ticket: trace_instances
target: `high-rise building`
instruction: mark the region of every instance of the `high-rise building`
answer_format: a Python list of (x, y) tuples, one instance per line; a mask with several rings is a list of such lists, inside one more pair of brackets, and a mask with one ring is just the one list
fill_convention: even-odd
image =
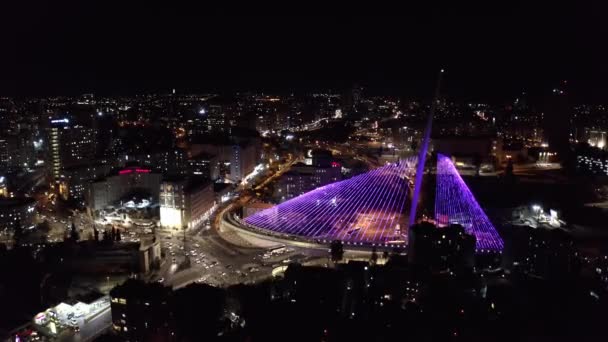
[(22, 168), (32, 167), (36, 162), (36, 156), (34, 144), (34, 139), (33, 132), (29, 130), (21, 130), (18, 135), (14, 137), (14, 144), (15, 146), (13, 150), (14, 156), (14, 162), (12, 166)]
[(568, 97), (568, 93), (566, 88), (567, 82), (563, 81), (558, 87), (554, 88), (546, 101), (546, 105), (545, 112), (543, 117), (544, 121), (544, 132), (551, 152), (557, 152), (559, 159), (564, 160), (569, 151), (570, 144), (572, 108)]
[(253, 171), (256, 165), (256, 147), (252, 144), (245, 143), (241, 144), (236, 144), (232, 146), (232, 151), (230, 161), (230, 172), (229, 179), (236, 183), (240, 182), (241, 180)]
[(207, 110), (206, 116), (207, 126), (208, 131), (215, 132), (222, 132), (227, 129), (228, 123), (224, 107), (220, 105), (211, 104)]
[(9, 142), (7, 138), (0, 138), (0, 170), (4, 171), (8, 170), (11, 164), (11, 156), (9, 148)]
[(30, 130), (22, 130), (17, 134), (8, 134), (0, 138), (0, 170), (17, 169), (25, 168), (33, 166), (35, 162), (35, 155), (33, 139)]
[(102, 164), (88, 164), (90, 165), (85, 165), (66, 168), (63, 171), (59, 183), (59, 194), (66, 200), (70, 199), (78, 201), (84, 201), (86, 194), (89, 182), (104, 176), (110, 171), (110, 166)]
[(152, 169), (153, 171), (172, 176), (183, 175), (187, 172), (188, 167), (187, 158), (187, 154), (182, 148), (170, 148), (164, 149), (158, 148), (146, 153), (135, 154), (129, 154), (128, 161), (129, 163), (133, 162), (145, 167)]
[(34, 227), (34, 220), (36, 213), (36, 201), (32, 198), (0, 198), (0, 231), (5, 231), (15, 229), (19, 224), (22, 229), (29, 229)]
[(94, 159), (95, 153), (95, 133), (94, 129), (71, 123), (69, 118), (60, 118), (51, 120), (51, 125), (49, 129), (49, 161), (51, 174), (54, 180), (59, 180), (65, 168), (88, 164)]
[(213, 181), (217, 180), (219, 177), (219, 160), (217, 156), (204, 153), (201, 153), (189, 159), (188, 160), (188, 174), (191, 176), (201, 176)]
[(257, 142), (257, 139), (236, 141), (236, 139), (230, 140), (200, 144), (192, 144), (190, 151), (191, 155), (196, 156), (202, 153), (215, 156), (219, 165), (219, 177), (225, 177), (235, 183), (242, 180), (255, 169), (260, 153)]

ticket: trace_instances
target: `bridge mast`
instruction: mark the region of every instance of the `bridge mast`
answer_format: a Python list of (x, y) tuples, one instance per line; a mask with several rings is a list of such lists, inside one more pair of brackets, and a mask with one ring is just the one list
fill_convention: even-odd
[(416, 213), (423, 175), (429, 141), (432, 128), (432, 122), (439, 97), (442, 75), (445, 69), (441, 69), (439, 73), (436, 85), (434, 97), (432, 102), (423, 137), (418, 156), (418, 162), (417, 166), (414, 186), (414, 190), (410, 212), (409, 224), (410, 228), (416, 222)]

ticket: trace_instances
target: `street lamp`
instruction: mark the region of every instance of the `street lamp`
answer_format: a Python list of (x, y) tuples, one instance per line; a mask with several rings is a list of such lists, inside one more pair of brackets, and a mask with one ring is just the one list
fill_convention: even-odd
[(540, 215), (542, 211), (542, 207), (539, 205), (535, 205), (537, 204), (533, 205), (532, 206), (533, 211), (537, 214), (537, 219), (540, 219)]

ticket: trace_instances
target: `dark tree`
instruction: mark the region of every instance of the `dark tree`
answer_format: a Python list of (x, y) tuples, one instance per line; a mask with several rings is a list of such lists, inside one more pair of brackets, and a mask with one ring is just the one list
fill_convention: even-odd
[(74, 223), (73, 222), (71, 227), (70, 234), (70, 240), (76, 242), (80, 239), (80, 235), (77, 228), (76, 227)]
[(46, 220), (42, 221), (44, 222), (39, 223), (36, 227), (36, 229), (42, 232), (47, 233), (50, 231), (50, 225), (48, 221)]
[(15, 246), (19, 246), (24, 236), (24, 231), (20, 221), (18, 220), (17, 220), (14, 227), (13, 238), (13, 239)]
[(342, 241), (338, 240), (336, 240), (331, 243), (330, 250), (331, 260), (335, 263), (340, 262), (343, 258), (344, 254), (344, 250)]
[(508, 159), (507, 165), (505, 171), (505, 177), (510, 178), (514, 177), (513, 176), (513, 163), (512, 159)]
[(513, 162), (510, 158), (507, 163), (507, 164), (504, 175), (504, 179), (507, 184), (510, 184), (515, 182), (516, 178), (513, 171)]
[(99, 232), (95, 227), (94, 229), (94, 240), (98, 242), (99, 240)]
[(377, 263), (378, 259), (378, 255), (376, 247), (373, 247), (371, 254), (370, 261), (371, 264), (374, 265)]
[(480, 155), (479, 154), (475, 154), (472, 161), (476, 171), (476, 176), (479, 176), (480, 174), (480, 170), (482, 162), (482, 159)]
[(115, 241), (121, 241), (121, 233), (120, 229), (117, 229), (116, 232), (116, 237)]

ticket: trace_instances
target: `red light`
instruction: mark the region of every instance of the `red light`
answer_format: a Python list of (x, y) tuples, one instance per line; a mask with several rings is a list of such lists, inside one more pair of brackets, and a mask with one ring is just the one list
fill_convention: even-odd
[(151, 173), (151, 170), (149, 169), (145, 169), (138, 168), (134, 169), (126, 169), (118, 171), (119, 175), (129, 174), (134, 172), (139, 173)]
[(333, 167), (339, 167), (341, 166), (340, 163), (336, 162), (332, 162), (331, 165)]

